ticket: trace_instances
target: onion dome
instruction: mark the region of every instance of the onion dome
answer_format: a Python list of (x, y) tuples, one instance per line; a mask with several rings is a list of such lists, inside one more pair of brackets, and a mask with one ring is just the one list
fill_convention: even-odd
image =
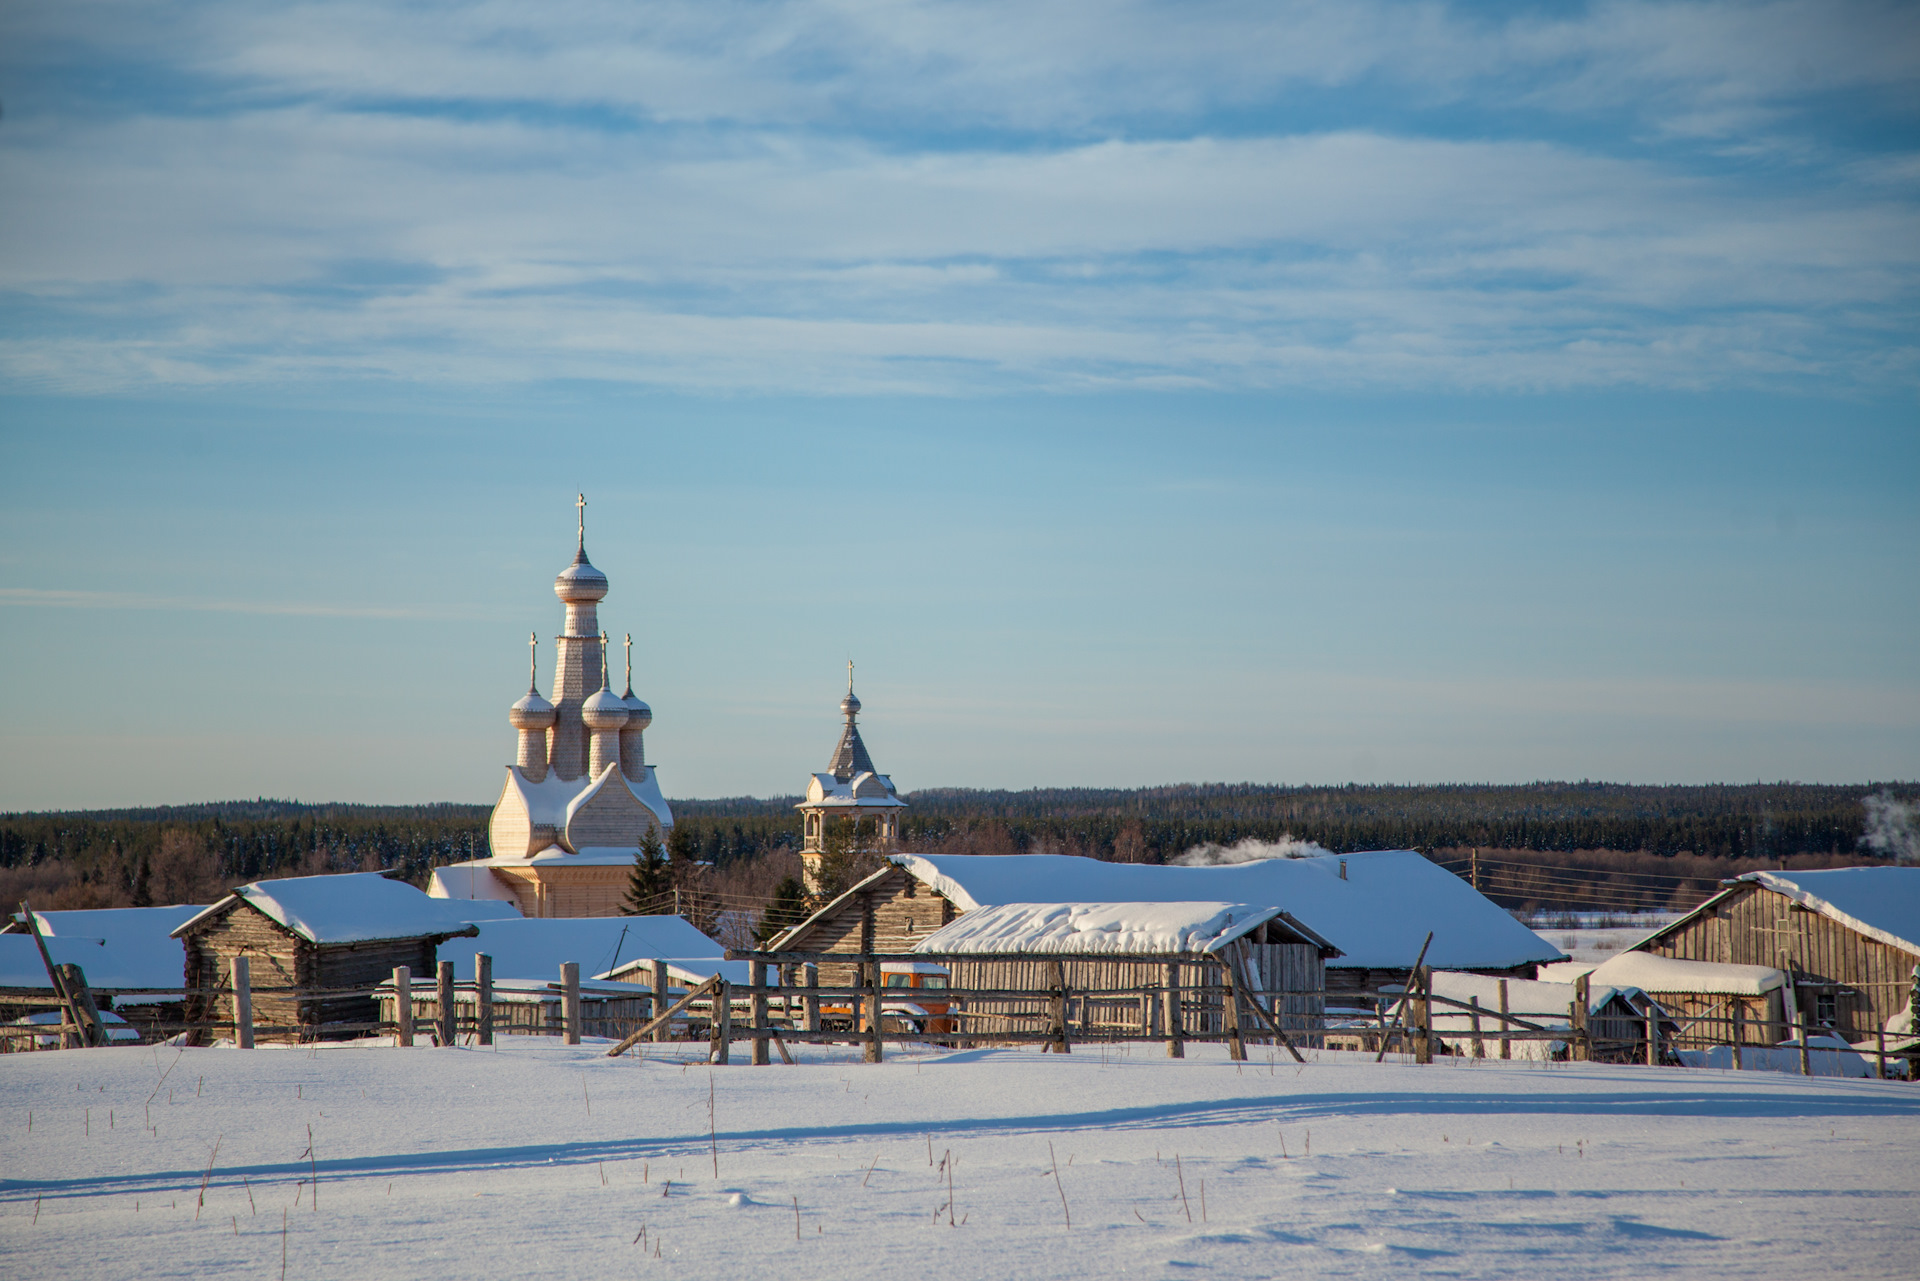
[(579, 604), (597, 602), (608, 594), (608, 581), (603, 573), (590, 564), (584, 549), (584, 510), (586, 502), (582, 493), (576, 503), (580, 513), (578, 548), (573, 562), (556, 577), (554, 589), (557, 596), (566, 604)]
[(583, 701), (581, 712), (583, 723), (592, 730), (618, 730), (626, 725), (629, 717), (629, 711), (622, 699), (604, 687)]
[(533, 690), (530, 691), (510, 707), (510, 720), (515, 730), (547, 730), (555, 724), (556, 711), (553, 705)]
[(596, 602), (607, 596), (609, 585), (606, 576), (589, 562), (582, 544), (571, 564), (555, 578), (554, 593), (566, 604), (579, 604)]
[(849, 691), (840, 704), (840, 709), (843, 714), (850, 717), (855, 715), (861, 710), (862, 704), (850, 688)]
[(631, 730), (643, 730), (650, 725), (652, 717), (650, 706), (634, 695), (629, 684), (621, 700), (628, 711), (628, 720), (623, 728)]

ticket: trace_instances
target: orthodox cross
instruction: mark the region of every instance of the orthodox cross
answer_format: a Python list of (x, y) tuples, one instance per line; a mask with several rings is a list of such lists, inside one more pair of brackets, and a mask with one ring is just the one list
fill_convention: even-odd
[(602, 652), (602, 664), (603, 688), (608, 688), (608, 672), (607, 645), (610, 638), (607, 634), (602, 633), (599, 638)]
[(631, 657), (632, 639), (630, 633), (625, 633), (626, 683), (627, 690), (631, 693)]
[(584, 547), (584, 510), (586, 503), (583, 492), (577, 496), (576, 505), (578, 509), (579, 521), (579, 537), (580, 545)]
[(854, 664), (850, 657), (847, 664), (848, 668), (849, 690), (850, 695), (853, 691), (853, 680)]
[(530, 681), (529, 692), (535, 692), (537, 688), (537, 634), (530, 632)]

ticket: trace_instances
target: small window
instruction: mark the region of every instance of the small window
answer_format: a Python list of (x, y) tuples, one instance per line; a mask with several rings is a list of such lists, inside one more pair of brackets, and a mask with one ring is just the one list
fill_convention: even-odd
[(906, 988), (911, 986), (911, 975), (902, 973), (894, 973), (885, 976), (885, 986), (889, 988)]
[(1837, 1008), (1836, 996), (1831, 993), (1818, 993), (1815, 999), (1815, 1017), (1818, 1022), (1826, 1026), (1833, 1026), (1837, 1018)]
[(921, 986), (927, 989), (946, 989), (948, 985), (948, 978), (944, 976), (923, 976)]

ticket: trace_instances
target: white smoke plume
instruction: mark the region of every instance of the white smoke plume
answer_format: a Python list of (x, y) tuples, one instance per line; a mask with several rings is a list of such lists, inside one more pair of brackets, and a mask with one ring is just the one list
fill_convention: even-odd
[(1858, 843), (1861, 847), (1894, 859), (1903, 864), (1920, 864), (1920, 828), (1916, 828), (1916, 805), (1898, 800), (1887, 791), (1883, 790), (1862, 799), (1866, 814), (1866, 828)]
[(1333, 852), (1315, 842), (1297, 839), (1288, 834), (1276, 843), (1247, 838), (1228, 846), (1211, 843), (1195, 846), (1170, 861), (1176, 866), (1220, 866), (1279, 858), (1307, 858), (1328, 855)]

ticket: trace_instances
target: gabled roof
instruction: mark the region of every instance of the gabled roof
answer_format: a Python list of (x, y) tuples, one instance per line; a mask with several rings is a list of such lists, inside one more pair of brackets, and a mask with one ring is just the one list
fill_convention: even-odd
[[(90, 986), (99, 988), (178, 987), (183, 980), (185, 964), (184, 945), (172, 934), (176, 928), (205, 909), (197, 905), (34, 912), (42, 934), (49, 939), (76, 937), (100, 942), (99, 950), (81, 962)], [(26, 931), (18, 912), (8, 930)]]
[[(971, 911), (923, 938), (913, 949), (917, 952), (986, 955), (1035, 954), (1183, 955), (1219, 952), (1266, 923), (1283, 916), (1279, 908), (1211, 902), (1097, 903), (1008, 903)], [(1299, 940), (1319, 947), (1325, 942), (1308, 931), (1283, 923), (1282, 928)]]
[(1920, 957), (1920, 866), (1870, 866), (1862, 867), (1785, 872), (1767, 871), (1751, 872), (1721, 883), (1724, 888), (1689, 912), (1633, 945), (1636, 952), (1675, 933), (1729, 898), (1755, 886), (1781, 894), (1793, 902), (1875, 940)]
[(964, 910), (1012, 902), (1223, 902), (1278, 907), (1341, 950), (1340, 967), (1406, 968), (1412, 965), (1427, 931), (1435, 933), (1426, 962), (1438, 969), (1500, 969), (1564, 959), (1564, 954), (1462, 880), (1415, 851), (1366, 852), (1298, 859), (1280, 858), (1217, 866), (1123, 864), (1065, 855), (969, 856), (896, 855), (895, 861)]
[(462, 915), (455, 900), (433, 898), (413, 887), (375, 872), (273, 879), (244, 885), (172, 931), (172, 937), (181, 938), (246, 903), (298, 936), (319, 945), (418, 938), (449, 938), (478, 932)]
[[(482, 952), (492, 957), (495, 979), (557, 981), (562, 962), (578, 962), (583, 976), (602, 980), (617, 966), (658, 958), (668, 960), (670, 967), (684, 968), (682, 962), (721, 961), (725, 948), (678, 916), (658, 915), (630, 917), (558, 918), (501, 918), (476, 920), (477, 935), (457, 948), (442, 948), (439, 959), (453, 961), (458, 981), (474, 981), (474, 955)], [(457, 909), (471, 905), (461, 900), (452, 900)]]

